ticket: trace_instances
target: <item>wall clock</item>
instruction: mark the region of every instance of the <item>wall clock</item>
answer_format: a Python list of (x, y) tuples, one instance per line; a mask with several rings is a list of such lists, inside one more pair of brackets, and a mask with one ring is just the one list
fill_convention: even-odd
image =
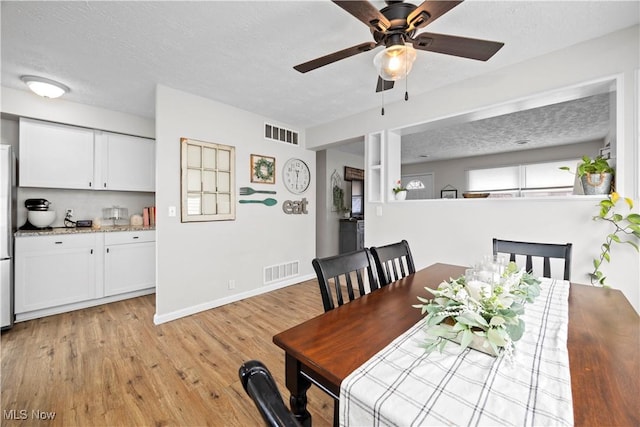
[(308, 165), (302, 160), (296, 158), (292, 158), (287, 160), (284, 166), (283, 175), (284, 184), (289, 191), (295, 194), (300, 194), (305, 192), (309, 186), (311, 177)]

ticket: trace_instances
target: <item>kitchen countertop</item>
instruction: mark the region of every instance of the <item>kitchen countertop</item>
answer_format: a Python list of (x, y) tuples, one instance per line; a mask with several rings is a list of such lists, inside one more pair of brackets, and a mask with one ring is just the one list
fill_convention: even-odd
[(98, 229), (94, 229), (90, 227), (83, 227), (79, 228), (73, 227), (55, 227), (51, 229), (29, 230), (17, 230), (14, 237), (37, 236), (57, 235), (66, 234), (95, 233), (110, 232), (133, 231), (140, 231), (155, 230), (155, 227), (131, 226), (105, 226)]

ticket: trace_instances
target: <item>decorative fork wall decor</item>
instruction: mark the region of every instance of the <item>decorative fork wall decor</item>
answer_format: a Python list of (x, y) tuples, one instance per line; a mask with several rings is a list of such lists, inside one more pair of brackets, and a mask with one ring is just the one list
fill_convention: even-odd
[(250, 187), (240, 187), (239, 191), (240, 195), (250, 195), (258, 193), (263, 194), (277, 194), (277, 192), (276, 191), (262, 190), (256, 190)]

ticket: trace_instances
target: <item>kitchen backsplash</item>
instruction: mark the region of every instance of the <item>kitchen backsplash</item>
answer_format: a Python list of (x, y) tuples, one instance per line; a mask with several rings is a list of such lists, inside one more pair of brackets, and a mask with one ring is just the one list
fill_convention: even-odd
[(19, 187), (17, 193), (17, 227), (22, 226), (27, 220), (27, 211), (24, 205), (25, 199), (40, 198), (48, 200), (51, 204), (49, 210), (56, 210), (56, 219), (52, 227), (63, 227), (66, 209), (74, 209), (73, 220), (101, 218), (103, 208), (115, 206), (127, 208), (129, 216), (136, 214), (142, 215), (144, 207), (155, 206), (155, 194), (143, 192), (102, 191), (88, 190), (75, 190)]

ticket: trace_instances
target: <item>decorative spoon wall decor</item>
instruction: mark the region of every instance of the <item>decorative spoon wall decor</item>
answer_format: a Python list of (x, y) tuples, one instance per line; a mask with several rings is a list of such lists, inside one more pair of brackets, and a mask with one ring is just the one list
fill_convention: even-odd
[(260, 200), (247, 200), (245, 199), (239, 200), (239, 203), (243, 204), (256, 203), (263, 204), (267, 206), (273, 206), (277, 204), (278, 203), (276, 199), (270, 198), (266, 198), (268, 199)]

